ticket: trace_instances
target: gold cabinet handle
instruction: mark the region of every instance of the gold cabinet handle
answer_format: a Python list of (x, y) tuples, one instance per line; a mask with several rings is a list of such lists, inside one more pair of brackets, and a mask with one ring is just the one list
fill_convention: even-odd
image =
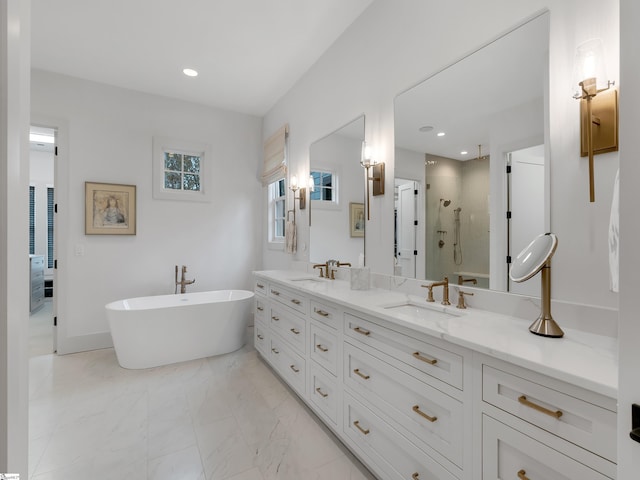
[(370, 433), (370, 430), (369, 429), (365, 429), (360, 426), (359, 421), (354, 421), (353, 424), (357, 429), (365, 435), (366, 435)]
[(257, 287), (263, 289), (264, 289), (264, 285), (262, 284), (256, 284)]
[(258, 312), (259, 311), (263, 311), (265, 309), (262, 307), (257, 307)]
[(326, 317), (330, 316), (329, 315), (329, 313), (325, 311), (314, 308), (314, 312), (321, 316)]
[(274, 295), (279, 296), (280, 294), (280, 292), (272, 289), (271, 292)]
[(278, 318), (280, 317), (274, 316), (270, 317), (273, 319), (271, 320), (277, 321), (281, 320)]
[(290, 365), (290, 367), (295, 373), (299, 373), (301, 371), (294, 365)]
[(291, 302), (297, 305), (300, 305), (301, 303), (301, 301), (296, 299), (291, 299)]
[(558, 419), (563, 415), (563, 412), (559, 410), (555, 411), (548, 409), (529, 401), (525, 395), (523, 395), (518, 398), (519, 403), (531, 408), (542, 413)]
[(368, 375), (366, 375), (362, 373), (359, 369), (354, 369), (353, 372), (357, 375), (366, 380), (367, 380), (371, 377)]
[(300, 331), (295, 329), (296, 328), (291, 328), (290, 331), (296, 335), (299, 335), (300, 333)]
[(414, 405), (412, 408), (413, 411), (432, 423), (438, 420), (436, 416), (430, 416), (420, 410), (419, 405)]
[(316, 345), (317, 349), (323, 352), (328, 352), (329, 350), (329, 349), (325, 347), (321, 344), (317, 344), (319, 345)]
[(257, 338), (261, 340), (265, 339), (264, 338), (261, 334), (257, 334)]
[(356, 332), (366, 336), (370, 335), (371, 332), (360, 328), (361, 327), (356, 327), (355, 326), (354, 331), (356, 331)]
[(275, 348), (273, 348), (271, 349), (273, 353), (277, 354), (281, 353)]
[(526, 471), (523, 469), (521, 469), (517, 474), (519, 479), (522, 480), (529, 480), (529, 479), (526, 475)]
[(329, 394), (327, 393), (322, 392), (321, 388), (319, 386), (317, 389), (316, 387), (316, 392), (324, 398), (328, 397)]
[(424, 362), (429, 364), (434, 365), (437, 363), (437, 359), (433, 358), (430, 358), (423, 355), (419, 352), (415, 352), (411, 355), (416, 358)]
[(419, 480), (419, 473), (417, 472), (413, 474), (411, 478), (413, 479), (411, 480)]

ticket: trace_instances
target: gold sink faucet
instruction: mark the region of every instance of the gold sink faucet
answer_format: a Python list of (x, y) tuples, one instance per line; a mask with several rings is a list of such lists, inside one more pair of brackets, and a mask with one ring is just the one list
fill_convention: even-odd
[(475, 285), (477, 284), (477, 279), (475, 278), (465, 278), (461, 275), (459, 275), (458, 278), (458, 283), (459, 285), (463, 285), (465, 283), (471, 283)]
[(421, 286), (428, 289), (428, 295), (426, 301), (429, 302), (434, 302), (433, 291), (433, 287), (443, 286), (443, 296), (442, 305), (450, 305), (449, 296), (449, 284), (448, 277), (444, 277), (444, 281), (436, 282), (426, 285)]
[(176, 287), (174, 292), (177, 293), (177, 286), (180, 285), (180, 293), (182, 294), (186, 293), (186, 285), (190, 285), (195, 283), (195, 278), (191, 280), (186, 280), (185, 277), (187, 271), (187, 267), (183, 265), (181, 272), (181, 279), (182, 280), (178, 281), (178, 267), (176, 264), (175, 269), (175, 283)]
[(325, 277), (325, 271), (326, 273), (326, 277), (329, 278), (328, 268), (328, 262), (324, 264), (315, 264), (313, 265), (313, 269), (319, 268), (320, 270), (320, 274), (319, 276), (323, 278)]

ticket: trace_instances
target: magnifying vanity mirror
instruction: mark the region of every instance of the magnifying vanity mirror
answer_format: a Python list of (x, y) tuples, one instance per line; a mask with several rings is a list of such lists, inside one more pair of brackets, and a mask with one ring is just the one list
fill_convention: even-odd
[(546, 233), (538, 236), (518, 254), (510, 269), (510, 278), (515, 282), (523, 282), (531, 278), (542, 270), (541, 281), (541, 314), (528, 330), (535, 334), (550, 337), (562, 337), (564, 333), (551, 316), (551, 259), (557, 247), (558, 241), (556, 236), (552, 233)]
[(549, 16), (547, 12), (522, 25), (396, 97), (395, 102), (395, 220), (394, 254), (396, 275), (423, 279), (438, 280), (447, 277), (454, 283), (531, 295), (540, 295), (539, 286), (513, 283), (508, 276), (510, 258), (525, 247), (534, 234), (550, 229), (545, 123), (548, 86)]
[(357, 266), (364, 261), (365, 230), (364, 211), (364, 171), (360, 164), (362, 145), (365, 129), (365, 116), (360, 116), (337, 130), (311, 144), (310, 149), (310, 171), (315, 185), (310, 195), (313, 214), (310, 229), (310, 262), (323, 263), (329, 259), (334, 259)]

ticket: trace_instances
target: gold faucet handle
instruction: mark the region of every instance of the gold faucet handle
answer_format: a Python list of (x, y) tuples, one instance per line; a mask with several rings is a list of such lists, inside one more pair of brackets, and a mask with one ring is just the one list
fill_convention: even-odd
[(433, 302), (435, 301), (433, 295), (433, 286), (435, 286), (431, 284), (429, 285), (421, 285), (421, 287), (429, 289), (428, 290), (428, 295), (426, 301), (429, 302)]
[(468, 295), (472, 296), (475, 294), (470, 292), (465, 292), (459, 289), (458, 294), (458, 302), (456, 308), (462, 309), (466, 309), (467, 307), (465, 303), (464, 295)]
[(351, 263), (347, 262), (339, 262), (338, 260), (337, 265), (339, 267), (343, 266), (347, 266), (351, 267), (352, 266)]
[(324, 272), (323, 270), (326, 266), (326, 264), (315, 264), (317, 265), (313, 265), (313, 269), (319, 268), (320, 270), (320, 275), (318, 275), (322, 278), (324, 278)]

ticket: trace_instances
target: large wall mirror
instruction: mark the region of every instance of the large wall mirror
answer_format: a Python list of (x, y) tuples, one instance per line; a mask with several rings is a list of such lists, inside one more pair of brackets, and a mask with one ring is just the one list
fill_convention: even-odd
[(311, 193), (310, 262), (321, 263), (332, 259), (350, 263), (356, 267), (364, 258), (364, 199), (364, 171), (360, 164), (362, 145), (365, 129), (364, 116), (360, 116), (332, 133), (310, 144), (310, 171), (315, 185)]
[(508, 256), (515, 256), (536, 236), (549, 228), (548, 175), (548, 155), (545, 147), (548, 81), (549, 13), (545, 13), (501, 37), (395, 98), (395, 202), (394, 254), (396, 275), (424, 279), (437, 280), (446, 276), (453, 283), (533, 295), (539, 295), (532, 287), (510, 282), (508, 276)]

